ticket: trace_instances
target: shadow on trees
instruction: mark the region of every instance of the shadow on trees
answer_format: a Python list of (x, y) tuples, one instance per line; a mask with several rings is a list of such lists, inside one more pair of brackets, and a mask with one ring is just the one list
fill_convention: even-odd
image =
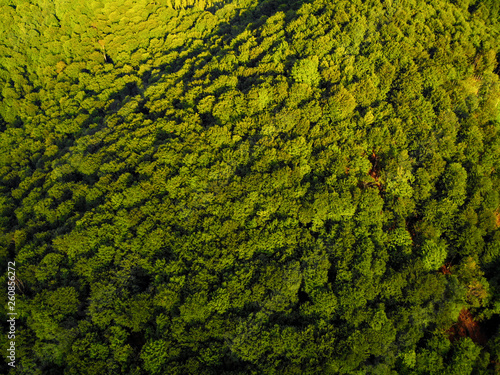
[[(156, 85), (163, 85), (165, 77), (171, 77), (183, 69), (187, 62), (198, 57), (203, 52), (210, 49), (211, 40), (222, 40), (223, 44), (217, 48), (217, 53), (208, 60), (200, 61), (203, 66), (215, 58), (222, 59), (235, 47), (228, 48), (233, 38), (248, 28), (255, 29), (262, 25), (267, 19), (280, 11), (286, 12), (287, 19), (293, 18), (300, 7), (304, 2), (303, 0), (291, 2), (266, 0), (257, 2), (255, 7), (247, 9), (240, 9), (236, 16), (222, 23), (211, 32), (201, 39), (202, 43), (189, 50), (183, 57), (176, 58), (174, 63), (152, 66), (141, 74), (142, 87), (138, 87), (135, 83), (128, 83), (124, 88), (109, 95), (108, 99), (115, 99), (112, 105), (105, 109), (104, 114), (100, 110), (92, 114), (90, 119), (85, 122), (82, 133), (77, 136), (94, 134), (96, 130), (87, 127), (92, 121), (104, 115), (110, 110), (116, 113), (127, 103), (129, 97), (142, 96), (136, 112), (143, 113), (145, 118), (154, 121), (164, 116), (168, 108), (155, 113), (145, 108), (148, 98), (144, 96), (146, 89)], [(174, 81), (172, 85), (183, 84), (185, 92), (192, 81), (193, 76), (199, 67), (196, 63), (181, 77)], [(205, 73), (196, 79), (210, 82), (225, 74), (223, 70), (217, 69)], [(252, 74), (237, 86), (243, 90), (247, 89), (258, 82), (262, 82), (262, 77)], [(180, 46), (176, 48), (165, 50), (164, 55), (174, 52), (180, 53), (185, 52), (185, 46)], [(247, 67), (255, 66), (265, 53), (265, 51), (247, 64)], [(113, 56), (107, 56), (103, 63), (113, 64)], [(227, 91), (221, 87), (215, 94), (220, 95)], [(161, 74), (153, 74), (154, 69), (161, 69)], [(195, 107), (201, 99), (205, 96), (199, 95)], [(288, 58), (287, 65), (293, 63), (292, 59)], [(106, 127), (105, 118), (103, 124), (98, 129)], [(212, 8), (207, 11), (215, 12), (216, 8)], [(265, 72), (266, 77), (274, 72)], [(276, 47), (276, 42), (272, 47)]]

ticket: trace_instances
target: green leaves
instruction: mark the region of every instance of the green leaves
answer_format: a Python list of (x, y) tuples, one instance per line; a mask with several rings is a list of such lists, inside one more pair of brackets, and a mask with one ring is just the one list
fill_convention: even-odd
[(292, 68), (291, 75), (297, 83), (305, 83), (311, 86), (315, 86), (319, 84), (321, 77), (318, 71), (319, 59), (316, 55), (308, 58), (297, 61)]
[(167, 364), (167, 359), (172, 356), (172, 354), (179, 351), (172, 348), (171, 343), (167, 341), (163, 340), (156, 340), (145, 344), (141, 353), (141, 357), (144, 362), (145, 369), (152, 374), (160, 374), (164, 372)]
[(331, 115), (333, 120), (341, 120), (346, 118), (350, 116), (353, 112), (357, 104), (355, 98), (348, 90), (341, 86), (337, 92), (328, 99), (329, 109)]
[(430, 239), (425, 241), (422, 247), (423, 261), (426, 269), (431, 270), (436, 270), (443, 264), (447, 256), (447, 251), (446, 246), (443, 241), (437, 241)]
[(488, 344), (479, 355), (476, 345), (465, 337), (452, 343), (441, 333), (455, 322), (462, 305), (486, 319), (497, 312), (498, 220), (498, 93), (495, 5), (482, 6), (465, 1), (407, 1), (403, 10), (398, 2), (301, 2), (177, 0), (158, 2), (91, 2), (76, 6), (68, 1), (29, 3), (18, 1), (2, 8), (4, 37), (0, 43), (0, 193), (1, 257), (16, 260), (22, 318), (24, 372), (46, 371), (126, 374), (333, 373), (484, 373), (496, 349)]

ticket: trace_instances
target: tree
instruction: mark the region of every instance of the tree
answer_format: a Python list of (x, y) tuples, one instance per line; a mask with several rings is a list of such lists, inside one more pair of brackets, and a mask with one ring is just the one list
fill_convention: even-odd
[(309, 58), (297, 61), (294, 65), (292, 69), (291, 74), (295, 81), (301, 83), (305, 83), (311, 86), (316, 86), (319, 82), (321, 77), (318, 71), (319, 59), (317, 56), (314, 56)]

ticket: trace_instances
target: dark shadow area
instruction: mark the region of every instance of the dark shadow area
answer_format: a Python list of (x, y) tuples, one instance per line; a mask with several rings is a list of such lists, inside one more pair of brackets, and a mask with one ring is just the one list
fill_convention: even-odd
[(471, 14), (475, 13), (479, 6), (479, 3), (474, 3), (470, 5), (469, 4), (468, 11)]
[(143, 268), (139, 266), (135, 266), (130, 272), (130, 276), (128, 281), (127, 286), (133, 294), (141, 293), (147, 290), (152, 280), (152, 278), (148, 271)]
[[(181, 54), (188, 49), (190, 51), (182, 57), (177, 59), (171, 64), (162, 64), (158, 66), (154, 66), (143, 72), (141, 78), (144, 87), (140, 88), (129, 83), (123, 90), (110, 94), (109, 99), (121, 99), (121, 103), (113, 103), (112, 112), (118, 112), (125, 103), (124, 99), (127, 95), (132, 96), (143, 95), (146, 90), (152, 86), (163, 84), (162, 76), (173, 76), (182, 70), (187, 62), (195, 58), (205, 51), (213, 49), (211, 41), (222, 39), (224, 43), (216, 47), (217, 54), (205, 61), (205, 65), (215, 57), (222, 60), (232, 49), (227, 48), (235, 36), (247, 29), (258, 28), (270, 17), (280, 11), (287, 12), (287, 19), (293, 18), (296, 12), (305, 1), (301, 0), (289, 2), (264, 0), (260, 2), (252, 9), (239, 9), (235, 17), (220, 25), (211, 33), (203, 37), (202, 43), (191, 49), (185, 45), (165, 51), (165, 55), (175, 52)], [(164, 116), (165, 111), (153, 112), (147, 108), (147, 101), (145, 101), (139, 110), (148, 119), (153, 121)], [(183, 76), (177, 79), (175, 83), (183, 83), (186, 90), (197, 70), (196, 66), (192, 66)], [(213, 70), (196, 78), (201, 81), (207, 80), (212, 82), (220, 76), (228, 72)], [(258, 76), (250, 76), (239, 86), (243, 91), (262, 79)], [(264, 52), (248, 63), (248, 67), (256, 66), (266, 52)], [(174, 109), (184, 108), (183, 104), (178, 102), (174, 104)], [(220, 95), (226, 91), (222, 86), (214, 95)], [(111, 56), (106, 55), (106, 63), (114, 63)], [(159, 75), (152, 72), (157, 68), (163, 72)], [(218, 5), (209, 11), (215, 11), (222, 6)], [(82, 129), (82, 135), (88, 135), (87, 131)], [(294, 62), (289, 58), (287, 64)], [(275, 43), (270, 49), (276, 47)]]
[(481, 322), (481, 327), (487, 339), (488, 340), (489, 340), (497, 336), (500, 332), (500, 314), (494, 314), (492, 317)]
[(299, 304), (302, 304), (306, 302), (312, 302), (309, 296), (305, 291), (301, 290), (299, 290), (298, 293)]
[(112, 58), (107, 54), (105, 56), (105, 63), (114, 65), (114, 62)]

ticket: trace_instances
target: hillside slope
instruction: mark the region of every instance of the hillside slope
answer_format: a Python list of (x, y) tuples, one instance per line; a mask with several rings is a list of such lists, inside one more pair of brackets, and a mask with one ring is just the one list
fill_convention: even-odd
[[(13, 374), (476, 374), (499, 372), (500, 254), (500, 152), (499, 7), (496, 2), (466, 0), (232, 1), (219, 2), (178, 0), (90, 1), (81, 6), (66, 0), (1, 0), (0, 82), (0, 259), (16, 263), (16, 368), (3, 364)], [(5, 330), (0, 338), (1, 347), (9, 347)], [(6, 302), (0, 313), (8, 320)], [(2, 280), (9, 281), (6, 268)]]

